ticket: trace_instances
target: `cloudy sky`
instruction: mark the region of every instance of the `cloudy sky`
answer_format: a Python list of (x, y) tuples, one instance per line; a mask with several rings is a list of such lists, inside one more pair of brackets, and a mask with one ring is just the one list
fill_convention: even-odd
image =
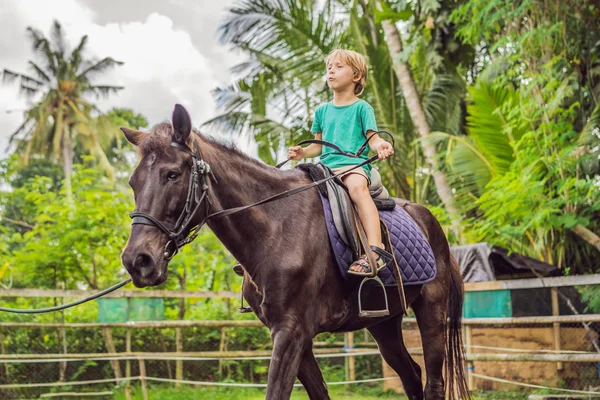
[[(58, 19), (62, 24), (69, 43), (76, 44), (84, 33), (89, 36), (87, 57), (110, 56), (126, 64), (101, 76), (96, 82), (126, 86), (122, 92), (98, 103), (104, 111), (114, 107), (129, 107), (146, 116), (151, 124), (168, 119), (175, 103), (187, 106), (196, 127), (216, 114), (215, 107), (210, 91), (217, 86), (232, 82), (229, 68), (244, 58), (217, 42), (217, 28), (226, 16), (227, 9), (235, 0), (0, 0), (0, 71), (4, 68), (27, 73), (27, 61), (34, 58), (30, 44), (25, 35), (27, 26), (32, 26), (48, 34), (53, 19)], [(28, 101), (18, 94), (18, 84), (0, 86), (0, 157), (5, 155), (8, 136), (17, 128), (22, 120), (22, 112)], [(239, 142), (240, 147), (252, 151), (248, 142)]]

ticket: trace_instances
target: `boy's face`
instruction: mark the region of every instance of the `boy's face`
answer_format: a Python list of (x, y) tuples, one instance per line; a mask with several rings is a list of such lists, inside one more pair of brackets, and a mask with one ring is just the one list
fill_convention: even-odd
[(346, 90), (349, 86), (353, 88), (358, 78), (354, 76), (354, 71), (350, 66), (342, 62), (338, 56), (329, 60), (326, 67), (327, 69), (327, 81), (328, 85), (333, 91), (337, 92)]

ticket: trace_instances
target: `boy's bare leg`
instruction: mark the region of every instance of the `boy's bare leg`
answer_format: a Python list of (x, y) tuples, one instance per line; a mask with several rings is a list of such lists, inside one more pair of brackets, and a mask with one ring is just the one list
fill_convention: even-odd
[[(365, 230), (369, 245), (384, 248), (382, 241), (380, 228), (379, 215), (378, 211), (370, 195), (368, 188), (367, 178), (359, 174), (349, 174), (341, 177), (349, 190), (350, 196), (357, 208), (360, 220)], [(352, 266), (351, 269), (355, 271), (359, 270), (360, 266)]]

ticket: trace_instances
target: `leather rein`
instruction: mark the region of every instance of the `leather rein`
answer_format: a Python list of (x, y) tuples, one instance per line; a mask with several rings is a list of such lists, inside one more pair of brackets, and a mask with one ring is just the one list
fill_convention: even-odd
[[(194, 240), (197, 236), (201, 227), (210, 219), (228, 216), (259, 205), (265, 204), (294, 195), (324, 183), (350, 171), (372, 163), (378, 159), (378, 154), (347, 170), (342, 171), (318, 181), (285, 191), (251, 204), (210, 213), (209, 180), (218, 183), (209, 165), (202, 157), (198, 143), (194, 138), (193, 143), (193, 149), (172, 141), (170, 145), (190, 155), (193, 160), (185, 205), (175, 224), (161, 221), (147, 213), (135, 211), (130, 214), (132, 225), (140, 224), (156, 227), (167, 235), (170, 239), (166, 244), (163, 255), (167, 261), (177, 254), (180, 248)], [(367, 147), (369, 142), (376, 134), (385, 133), (391, 138), (392, 146), (394, 146), (394, 138), (388, 131), (378, 131), (370, 135), (356, 153), (346, 152), (334, 144), (326, 141), (313, 139), (301, 141), (297, 145), (313, 143), (330, 147), (336, 150), (333, 154), (339, 154), (358, 159)], [(204, 216), (201, 221), (189, 228), (197, 212), (204, 204)], [(275, 167), (280, 168), (290, 160), (286, 159)]]

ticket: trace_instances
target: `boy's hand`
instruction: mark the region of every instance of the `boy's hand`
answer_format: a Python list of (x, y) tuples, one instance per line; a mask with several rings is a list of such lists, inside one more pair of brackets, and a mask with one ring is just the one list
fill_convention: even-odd
[(288, 159), (293, 160), (300, 160), (305, 157), (304, 156), (304, 149), (300, 146), (293, 146), (288, 149), (288, 153), (287, 155)]
[(382, 142), (377, 146), (376, 151), (380, 160), (383, 160), (389, 157), (394, 154), (394, 150), (392, 146), (389, 142), (382, 140)]

